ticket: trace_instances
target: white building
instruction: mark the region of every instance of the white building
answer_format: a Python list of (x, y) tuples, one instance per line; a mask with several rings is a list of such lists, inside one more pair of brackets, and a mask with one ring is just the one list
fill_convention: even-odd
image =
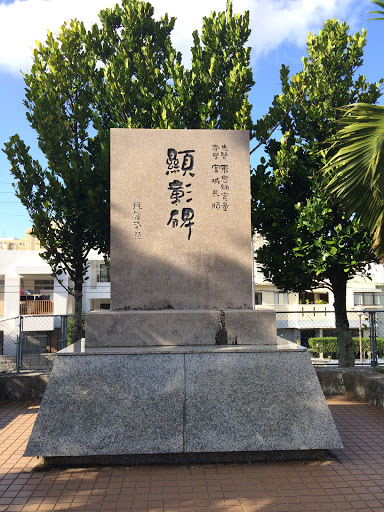
[[(35, 245), (36, 250), (26, 250), (17, 240), (13, 240), (12, 245), (8, 243), (0, 253), (0, 354), (13, 355), (19, 326), (19, 315), (22, 315), (24, 337), (31, 346), (48, 347), (55, 349), (60, 345), (59, 341), (62, 335), (62, 316), (72, 314), (74, 306), (73, 296), (52, 276), (51, 268), (40, 256), (41, 249)], [(110, 305), (110, 293), (109, 270), (104, 261), (103, 256), (92, 250), (89, 256), (89, 266), (86, 279), (83, 286), (83, 312), (98, 309), (108, 309)], [(61, 278), (66, 288), (71, 285), (66, 274)]]
[[(283, 338), (298, 343), (300, 342), (306, 344), (309, 337), (335, 336), (334, 297), (332, 291), (325, 287), (303, 293), (287, 293), (278, 289), (270, 282), (265, 280), (260, 267), (255, 260), (254, 272), (255, 308), (267, 308), (275, 309), (277, 313), (277, 319), (278, 335)], [(384, 264), (373, 264), (370, 271), (371, 278), (367, 277), (356, 276), (347, 282), (347, 289), (346, 306), (350, 326), (353, 336), (359, 336), (359, 326), (361, 323), (362, 335), (368, 336), (367, 326), (368, 322), (366, 311), (383, 311), (384, 305)], [(378, 319), (378, 336), (384, 336), (384, 312)], [(263, 242), (261, 236), (256, 236), (254, 240), (255, 251)]]
[[(50, 350), (60, 346), (63, 316), (73, 314), (74, 299), (52, 275), (50, 267), (40, 256), (41, 249), (27, 230), (25, 239), (0, 240), (3, 244), (0, 250), (0, 355), (14, 355), (20, 315), (22, 316), (24, 337), (33, 346), (49, 346)], [(264, 279), (262, 272), (255, 262), (254, 280), (255, 308), (269, 308), (277, 310), (278, 335), (290, 341), (306, 343), (310, 336), (335, 336), (335, 320), (333, 310), (333, 295), (330, 290), (323, 288), (301, 294), (283, 292)], [(349, 281), (347, 287), (347, 307), (350, 324), (353, 334), (357, 336), (360, 322), (362, 326), (363, 335), (367, 335), (367, 316), (362, 312), (383, 310), (382, 322), (378, 322), (378, 336), (384, 336), (384, 265), (380, 264), (372, 266), (371, 279), (357, 276)], [(110, 309), (110, 287), (109, 270), (102, 256), (95, 251), (91, 251), (89, 258), (89, 266), (83, 288), (83, 309), (85, 313), (93, 310)], [(62, 282), (66, 286), (71, 284), (65, 275)], [(255, 239), (255, 249), (263, 240)]]

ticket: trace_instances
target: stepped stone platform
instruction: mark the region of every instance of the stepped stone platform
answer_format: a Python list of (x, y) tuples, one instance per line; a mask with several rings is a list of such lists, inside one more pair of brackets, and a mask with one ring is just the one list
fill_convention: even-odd
[(191, 460), (212, 460), (212, 453), (220, 454), (220, 460), (251, 460), (264, 452), (264, 458), (268, 458), (267, 452), (287, 451), (286, 456), (291, 459), (293, 451), (299, 457), (301, 451), (342, 448), (341, 442), (306, 350), (291, 344), (273, 347), (269, 345), (241, 346), (146, 347), (124, 348), (86, 348), (79, 343), (59, 353), (34, 429), (26, 450), (26, 455), (48, 457), (65, 457), (65, 463), (74, 458), (92, 456), (112, 457), (116, 462), (116, 456), (124, 456), (123, 461), (145, 461), (173, 460), (181, 462)]

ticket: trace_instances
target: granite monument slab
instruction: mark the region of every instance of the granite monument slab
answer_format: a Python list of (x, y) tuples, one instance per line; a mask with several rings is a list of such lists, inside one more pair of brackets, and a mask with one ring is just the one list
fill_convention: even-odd
[(111, 309), (159, 310), (164, 309), (225, 309), (252, 308), (252, 271), (250, 201), (249, 133), (245, 131), (111, 129)]

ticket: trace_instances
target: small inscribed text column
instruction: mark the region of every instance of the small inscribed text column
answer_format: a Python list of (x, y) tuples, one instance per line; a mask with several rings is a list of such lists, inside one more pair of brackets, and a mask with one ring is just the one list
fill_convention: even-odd
[(142, 226), (142, 202), (136, 200), (133, 204), (133, 222), (134, 228), (133, 235), (134, 239), (139, 240), (143, 237), (141, 232)]
[(227, 158), (229, 154), (229, 150), (227, 144), (214, 144), (212, 147), (212, 163), (211, 167), (212, 171), (212, 175), (211, 179), (212, 185), (212, 210), (226, 212), (229, 208), (229, 194), (230, 190), (229, 177), (229, 166), (227, 162)]

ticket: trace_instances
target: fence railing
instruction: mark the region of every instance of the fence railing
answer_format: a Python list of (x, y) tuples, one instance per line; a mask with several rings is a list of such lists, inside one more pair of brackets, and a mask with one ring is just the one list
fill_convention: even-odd
[[(73, 326), (73, 315), (41, 315), (22, 315), (18, 317), (0, 320), (0, 371), (39, 370), (52, 368), (56, 352), (76, 340), (72, 340)], [(276, 312), (277, 332), (279, 337), (308, 347), (308, 339), (318, 337), (336, 337), (334, 312), (330, 310), (305, 311), (301, 309), (297, 311)], [(384, 309), (374, 311), (348, 311), (348, 317), (351, 331), (353, 336), (366, 341), (363, 350), (356, 350), (356, 364), (364, 363), (371, 366), (384, 365)], [(330, 359), (330, 354), (323, 354), (322, 363), (337, 364), (337, 361)], [(367, 350), (367, 339), (369, 339), (369, 346)]]
[[(311, 338), (324, 338), (337, 336), (335, 325), (335, 311), (328, 308), (312, 307), (311, 309), (305, 308), (301, 308), (296, 311), (281, 311), (276, 313), (277, 329), (278, 336), (284, 339), (300, 344), (309, 348), (308, 340)], [(369, 350), (360, 342), (360, 347), (355, 353), (356, 359), (356, 363), (374, 366), (380, 364), (384, 364), (383, 351), (378, 351), (377, 339), (384, 338), (384, 310), (366, 310), (358, 311), (354, 311), (347, 311), (349, 326), (352, 336), (361, 340), (369, 338)], [(322, 354), (323, 363), (338, 365), (337, 356), (333, 360), (330, 354)]]
[(17, 317), (0, 320), (0, 371), (41, 370), (50, 370), (53, 366), (57, 351), (61, 350), (74, 341), (72, 338), (73, 326), (73, 315), (48, 315), (40, 314), (38, 315), (21, 315)]
[(28, 300), (20, 302), (20, 315), (53, 315), (53, 304), (54, 304), (52, 300)]

